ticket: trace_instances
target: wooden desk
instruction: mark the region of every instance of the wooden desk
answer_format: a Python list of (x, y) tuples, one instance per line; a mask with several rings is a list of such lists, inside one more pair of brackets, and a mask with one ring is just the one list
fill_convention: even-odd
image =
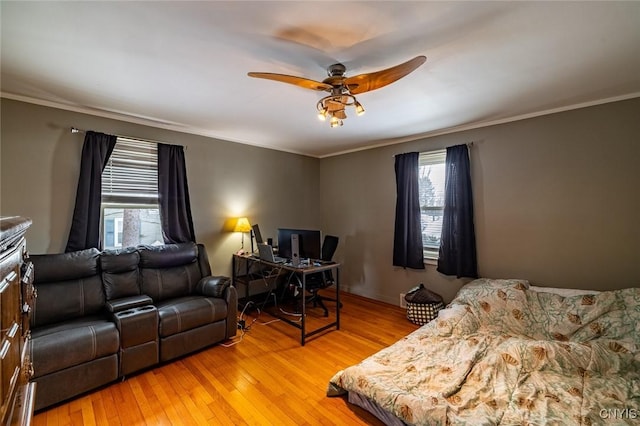
[[(301, 330), (301, 345), (304, 346), (306, 338), (314, 335), (330, 328), (336, 327), (336, 331), (340, 329), (340, 303), (339, 280), (340, 263), (324, 263), (319, 266), (301, 266), (295, 267), (288, 263), (283, 264), (268, 262), (251, 255), (241, 255), (233, 254), (233, 270), (232, 274), (233, 284), (235, 287), (238, 277), (238, 270), (241, 262), (246, 262), (246, 271), (250, 270), (252, 264), (257, 264), (286, 273), (293, 274), (297, 277), (301, 285), (301, 293), (302, 297), (301, 310), (301, 319), (299, 323), (276, 313), (268, 312), (271, 315)], [(336, 313), (335, 320), (329, 323), (310, 331), (306, 329), (306, 279), (308, 275), (332, 270), (335, 284)]]

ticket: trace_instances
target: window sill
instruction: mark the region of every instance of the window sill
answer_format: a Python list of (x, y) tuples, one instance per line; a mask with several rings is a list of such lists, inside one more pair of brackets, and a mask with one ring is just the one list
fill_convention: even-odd
[(437, 266), (439, 254), (439, 250), (434, 248), (429, 247), (428, 249), (426, 248), (423, 249), (423, 256), (424, 262), (422, 262), (426, 265), (430, 265)]
[(436, 258), (429, 258), (425, 257), (424, 260), (424, 264), (426, 265), (430, 265), (437, 266), (438, 259)]

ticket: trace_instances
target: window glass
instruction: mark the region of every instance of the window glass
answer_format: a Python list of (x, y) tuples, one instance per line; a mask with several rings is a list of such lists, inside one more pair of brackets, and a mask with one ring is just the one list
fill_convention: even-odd
[(420, 153), (419, 164), (419, 194), (421, 214), (422, 239), (425, 258), (430, 259), (437, 259), (439, 250), (441, 234), (444, 204), (445, 184), (445, 164), (446, 150), (440, 150)]
[(160, 221), (159, 211), (157, 206), (152, 208), (141, 206), (124, 206), (104, 205), (103, 212), (103, 245), (105, 249), (115, 249), (134, 246), (141, 244), (150, 245), (156, 245), (163, 244), (163, 239)]

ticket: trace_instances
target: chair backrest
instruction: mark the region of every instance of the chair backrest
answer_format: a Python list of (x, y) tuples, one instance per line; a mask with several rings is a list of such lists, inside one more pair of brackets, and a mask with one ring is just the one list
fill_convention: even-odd
[(339, 239), (337, 236), (325, 235), (322, 246), (321, 255), (321, 260), (326, 261), (331, 261), (336, 250), (338, 245)]
[[(331, 261), (336, 250), (338, 245), (339, 239), (337, 236), (325, 235), (322, 246), (321, 261)], [(324, 277), (325, 285), (330, 285), (333, 281), (333, 275), (331, 270), (324, 272)]]

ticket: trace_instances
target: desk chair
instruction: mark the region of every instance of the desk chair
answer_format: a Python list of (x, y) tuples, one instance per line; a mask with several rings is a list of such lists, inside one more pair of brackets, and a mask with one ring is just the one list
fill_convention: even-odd
[[(318, 292), (323, 289), (335, 284), (335, 283), (332, 271), (325, 271), (314, 274), (311, 274), (306, 277), (306, 289), (311, 295), (306, 301), (307, 303), (312, 302), (314, 307), (320, 306), (324, 311), (324, 316), (328, 318), (328, 310), (323, 301), (329, 301), (338, 302), (334, 299), (325, 297), (320, 295)], [(326, 235), (323, 241), (321, 252), (321, 261), (331, 261), (336, 250), (339, 240), (337, 236)]]

